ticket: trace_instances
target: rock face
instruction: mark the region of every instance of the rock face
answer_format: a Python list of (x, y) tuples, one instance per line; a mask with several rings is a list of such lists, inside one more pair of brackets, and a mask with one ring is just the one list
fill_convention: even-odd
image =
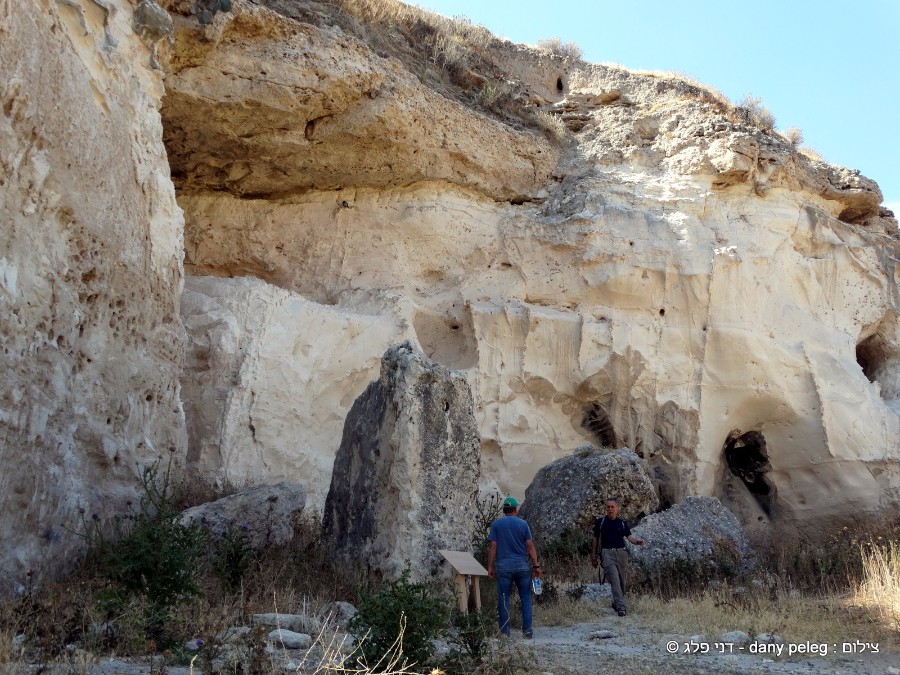
[(468, 550), (476, 513), (480, 465), (478, 437), (467, 381), (419, 353), (410, 342), (389, 349), (382, 358), (381, 375), (356, 401), (347, 417), (325, 507), (322, 535), (327, 545), (350, 564), (395, 578), (409, 565), (414, 581), (436, 573), (441, 563), (440, 549)]
[(306, 501), (306, 492), (301, 485), (283, 482), (273, 485), (263, 485), (185, 510), (182, 514), (182, 522), (186, 524), (198, 521), (206, 523), (214, 537), (224, 537), (230, 528), (245, 532), (250, 546), (257, 550), (290, 542), (294, 535), (295, 526), (303, 514)]
[(79, 528), (82, 512), (106, 519), (125, 512), (139, 485), (137, 467), (171, 451), (182, 457), (187, 443), (179, 389), (184, 338), (177, 308), (182, 281), (182, 214), (176, 203), (162, 140), (162, 124), (157, 109), (163, 92), (160, 72), (152, 70), (149, 51), (133, 31), (133, 3), (92, 1), (63, 3), (25, 0), (0, 7), (0, 344), (0, 540), (0, 595), (23, 585), (30, 569), (35, 580), (63, 569), (84, 543), (70, 532)]
[(307, 300), (296, 294), (252, 278), (221, 279), (210, 277), (188, 277), (182, 301), (182, 315), (192, 345), (185, 358), (185, 381), (183, 387), (186, 414), (190, 419), (188, 460), (198, 471), (237, 484), (303, 479), (311, 506), (320, 513), (331, 478), (333, 452), (322, 452), (321, 447), (338, 446), (348, 409), (369, 382), (378, 377), (381, 355), (413, 332), (404, 325), (403, 311), (388, 299), (342, 310)]
[(659, 504), (655, 488), (643, 468), (636, 454), (625, 448), (616, 451), (602, 450), (588, 446), (579, 449), (572, 455), (558, 459), (539, 470), (526, 492), (521, 514), (528, 522), (537, 543), (543, 547), (560, 539), (566, 533), (590, 536), (596, 518), (605, 515), (605, 502), (610, 497), (617, 497), (620, 501), (622, 517), (628, 520), (654, 512)]
[[(714, 93), (685, 81), (553, 57), (483, 35), (460, 22), (412, 22), (422, 39), (383, 23), (368, 28), (340, 2), (234, 1), (232, 11), (213, 12), (187, 0), (78, 0), (43, 3), (27, 0), (0, 7), (0, 333), (3, 343), (0, 395), (0, 591), (21, 583), (29, 568), (60, 565), (82, 542), (62, 527), (76, 527), (80, 508), (110, 518), (135, 496), (135, 466), (171, 450), (198, 472), (239, 482), (304, 481), (311, 506), (322, 509), (344, 417), (375, 374), (385, 348), (409, 338), (436, 362), (459, 371), (471, 387), (480, 445), (483, 487), (521, 494), (541, 467), (585, 444), (633, 448), (667, 506), (692, 495), (716, 495), (744, 521), (824, 522), (898, 507), (900, 488), (900, 350), (897, 221), (882, 207), (878, 185), (856, 172), (812, 160)], [(409, 35), (407, 58), (390, 50)], [(182, 256), (189, 276), (181, 306)], [(182, 319), (190, 331), (186, 357)]]
[(709, 564), (711, 573), (716, 572), (716, 565), (734, 566), (731, 571), (736, 572), (750, 561), (750, 545), (737, 518), (714, 497), (688, 497), (682, 502), (664, 511), (649, 516), (633, 529), (633, 534), (645, 542), (644, 546), (629, 546), (633, 562), (647, 574), (652, 576), (655, 571), (674, 561), (685, 561), (695, 564)]
[[(278, 13), (239, 2), (204, 29), (191, 17), (176, 17), (177, 44), (167, 67), (166, 138), (186, 218), (186, 269), (204, 277), (203, 294), (233, 308), (243, 345), (267, 345), (268, 354), (219, 358), (200, 328), (197, 355), (207, 352), (185, 378), (185, 390), (202, 380), (216, 383), (216, 391), (190, 397), (192, 457), (206, 471), (233, 472), (254, 480), (286, 479), (295, 467), (311, 467), (315, 476), (326, 476), (338, 445), (332, 431), (363, 388), (387, 339), (412, 339), (434, 360), (464, 372), (472, 388), (481, 444), (483, 486), (521, 494), (541, 467), (586, 443), (633, 449), (656, 485), (664, 507), (692, 495), (716, 495), (746, 521), (831, 521), (843, 511), (828, 495), (838, 489), (858, 513), (886, 509), (897, 502), (900, 457), (898, 296), (895, 277), (896, 221), (882, 216), (878, 187), (859, 173), (815, 162), (711, 92), (681, 80), (552, 58), (496, 40), (489, 45), (498, 77), (521, 84), (541, 112), (568, 127), (566, 144), (559, 145), (433, 93), (427, 86), (353, 36), (294, 7), (271, 0)], [(261, 292), (289, 299), (273, 317), (293, 327), (291, 340), (276, 341), (277, 324), (262, 314), (244, 324), (233, 281), (225, 276), (255, 277), (276, 288)], [(300, 372), (314, 390), (337, 377), (329, 402), (312, 395), (283, 397), (284, 372)], [(359, 338), (360, 314), (377, 334), (374, 344)], [(326, 339), (309, 312), (330, 316)], [(319, 501), (324, 490), (315, 478), (309, 488)], [(198, 308), (185, 302), (189, 325)], [(345, 360), (346, 341), (357, 341)]]

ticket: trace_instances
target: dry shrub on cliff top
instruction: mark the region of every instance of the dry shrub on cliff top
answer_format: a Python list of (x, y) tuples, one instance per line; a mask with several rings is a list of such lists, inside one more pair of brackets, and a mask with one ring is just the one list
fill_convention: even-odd
[(538, 49), (547, 53), (564, 58), (583, 59), (583, 50), (576, 42), (564, 42), (558, 37), (551, 38), (539, 40), (536, 45)]
[[(440, 69), (453, 71), (472, 67), (472, 57), (483, 53), (494, 39), (490, 31), (462, 16), (449, 18), (396, 0), (337, 0), (336, 4), (362, 25), (368, 27), (367, 38), (381, 37), (380, 42), (385, 48), (390, 46), (389, 35), (395, 33), (406, 40), (405, 48), (419, 53), (427, 63)], [(373, 30), (381, 35), (371, 35)]]
[(762, 103), (761, 97), (746, 94), (737, 105), (735, 110), (741, 121), (747, 124), (755, 126), (764, 131), (769, 131), (774, 129), (776, 121), (772, 112), (766, 107)]

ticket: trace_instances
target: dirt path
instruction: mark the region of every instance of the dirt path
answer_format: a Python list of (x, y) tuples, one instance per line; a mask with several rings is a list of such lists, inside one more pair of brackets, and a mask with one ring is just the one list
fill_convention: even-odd
[[(782, 655), (750, 653), (747, 648), (740, 652), (736, 647), (731, 654), (725, 645), (709, 644), (707, 653), (683, 653), (687, 650), (705, 649), (699, 643), (689, 644), (690, 636), (665, 634), (649, 631), (641, 627), (637, 618), (610, 617), (594, 623), (586, 623), (568, 627), (550, 627), (536, 628), (534, 641), (515, 639), (517, 648), (532, 650), (539, 668), (555, 675), (582, 674), (600, 672), (607, 668), (616, 673), (651, 673), (655, 674), (712, 673), (718, 675), (756, 673), (785, 673), (795, 675), (815, 673), (838, 673), (859, 674), (882, 673), (900, 675), (900, 655), (883, 653), (841, 654), (842, 644), (826, 645), (828, 655), (824, 657), (803, 655), (786, 657), (790, 644), (783, 645)], [(590, 637), (603, 631), (611, 633), (612, 637), (596, 638)], [(677, 645), (675, 654), (669, 653), (670, 641)]]

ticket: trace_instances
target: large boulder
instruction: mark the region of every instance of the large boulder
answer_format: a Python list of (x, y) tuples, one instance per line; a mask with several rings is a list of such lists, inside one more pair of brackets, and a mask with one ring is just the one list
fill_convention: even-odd
[(303, 486), (294, 483), (282, 482), (274, 485), (262, 485), (204, 504), (185, 510), (182, 515), (182, 522), (186, 524), (197, 521), (206, 523), (214, 537), (224, 537), (229, 529), (239, 529), (246, 533), (250, 547), (257, 550), (270, 546), (286, 544), (292, 540), (298, 519), (302, 516), (306, 501), (306, 491)]
[(573, 454), (559, 459), (543, 467), (526, 490), (521, 515), (527, 519), (538, 545), (549, 546), (568, 535), (589, 534), (596, 518), (605, 514), (605, 501), (612, 496), (620, 500), (622, 518), (633, 520), (658, 509), (659, 500), (653, 485), (635, 453), (625, 448), (613, 451), (584, 446)]
[(648, 516), (633, 530), (635, 536), (645, 541), (644, 546), (631, 547), (633, 562), (650, 577), (669, 573), (672, 569), (689, 570), (713, 576), (719, 573), (734, 573), (747, 564), (751, 557), (750, 545), (735, 515), (713, 497), (690, 497), (664, 511)]
[(430, 360), (408, 341), (389, 349), (382, 358), (381, 374), (354, 403), (346, 419), (342, 440), (337, 454), (323, 518), (323, 538), (340, 559), (388, 577), (396, 577), (408, 566), (415, 581), (437, 573), (442, 560), (439, 549), (463, 550), (469, 547), (475, 519), (480, 471), (480, 447), (470, 389), (464, 377)]

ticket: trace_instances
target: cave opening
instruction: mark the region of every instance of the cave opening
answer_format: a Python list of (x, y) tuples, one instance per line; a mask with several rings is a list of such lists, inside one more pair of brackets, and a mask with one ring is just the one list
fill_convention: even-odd
[(556, 88), (558, 92), (562, 93), (564, 90), (564, 85), (563, 81), (561, 77), (558, 77), (556, 84)]
[(877, 374), (880, 367), (890, 356), (885, 342), (879, 333), (876, 333), (858, 343), (856, 347), (856, 360), (865, 375), (870, 382), (875, 382), (877, 378)]
[(758, 431), (750, 431), (742, 434), (738, 431), (733, 431), (726, 440), (723, 450), (725, 461), (730, 473), (739, 479), (767, 516), (772, 517), (775, 500), (775, 489), (767, 475), (771, 469), (765, 437)]
[(601, 447), (615, 448), (618, 447), (617, 437), (612, 423), (606, 410), (597, 403), (593, 403), (585, 408), (582, 420), (582, 427), (589, 431), (594, 437)]

